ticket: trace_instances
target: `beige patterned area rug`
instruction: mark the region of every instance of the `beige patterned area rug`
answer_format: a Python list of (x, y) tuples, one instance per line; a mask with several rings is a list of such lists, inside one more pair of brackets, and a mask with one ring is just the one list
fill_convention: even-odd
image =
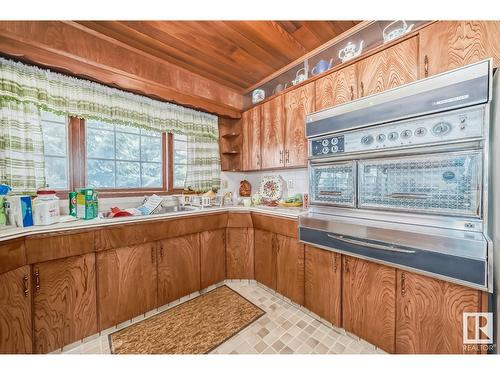
[(114, 354), (199, 354), (208, 353), (263, 315), (264, 311), (227, 286), (222, 286), (205, 294), (183, 303), (150, 318), (127, 327), (109, 335), (111, 351)]

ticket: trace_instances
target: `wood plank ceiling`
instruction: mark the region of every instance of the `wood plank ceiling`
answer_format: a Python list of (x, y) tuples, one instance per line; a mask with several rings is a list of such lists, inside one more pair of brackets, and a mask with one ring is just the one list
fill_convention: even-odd
[(291, 62), (354, 26), (360, 21), (77, 21), (77, 23), (92, 32), (118, 41), (142, 52), (175, 64), (209, 79), (242, 92)]

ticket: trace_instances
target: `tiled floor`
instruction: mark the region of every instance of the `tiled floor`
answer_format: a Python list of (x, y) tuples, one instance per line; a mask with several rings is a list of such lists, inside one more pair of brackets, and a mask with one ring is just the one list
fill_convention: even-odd
[[(227, 285), (264, 310), (266, 314), (212, 351), (213, 354), (294, 354), (373, 354), (384, 353), (383, 351), (360, 339), (317, 319), (305, 309), (291, 303), (272, 291), (254, 282), (244, 281), (225, 281)], [(118, 328), (114, 327), (81, 343), (75, 344), (64, 348), (63, 353), (74, 354), (110, 354), (108, 335)], [(120, 325), (118, 329), (150, 316), (152, 312)], [(172, 304), (168, 308), (186, 300), (185, 298)], [(194, 294), (188, 298), (193, 298), (198, 294)], [(165, 307), (158, 310), (163, 311)]]

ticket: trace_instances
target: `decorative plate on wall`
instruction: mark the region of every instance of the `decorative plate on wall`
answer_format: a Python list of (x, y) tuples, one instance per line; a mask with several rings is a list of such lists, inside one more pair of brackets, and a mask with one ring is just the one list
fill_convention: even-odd
[(259, 192), (263, 199), (270, 201), (275, 201), (279, 200), (282, 196), (283, 192), (283, 188), (284, 182), (280, 175), (275, 175), (273, 176), (263, 176), (260, 184), (260, 188)]

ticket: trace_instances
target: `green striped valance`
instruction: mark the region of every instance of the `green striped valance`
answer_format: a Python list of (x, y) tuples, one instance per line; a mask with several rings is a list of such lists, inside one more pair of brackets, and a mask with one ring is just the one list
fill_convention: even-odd
[(217, 117), (213, 115), (168, 103), (162, 102), (85, 80), (72, 77), (5, 59), (0, 57), (0, 106), (4, 106), (6, 101), (11, 101), (27, 104), (34, 104), (40, 109), (46, 110), (54, 113), (137, 127), (146, 129), (187, 135), (209, 139), (213, 142), (218, 141), (218, 132)]

